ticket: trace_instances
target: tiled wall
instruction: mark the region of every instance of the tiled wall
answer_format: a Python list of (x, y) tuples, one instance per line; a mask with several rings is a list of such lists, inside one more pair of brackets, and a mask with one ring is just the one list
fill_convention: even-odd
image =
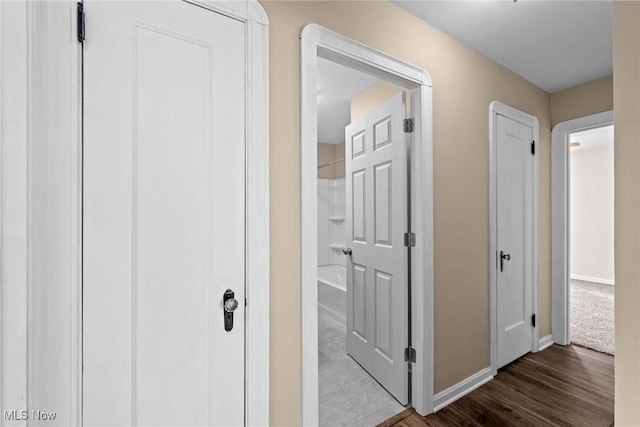
[(345, 221), (346, 211), (346, 182), (344, 177), (339, 179), (318, 179), (318, 265), (337, 264), (345, 265), (346, 261), (342, 252), (346, 239), (346, 225)]

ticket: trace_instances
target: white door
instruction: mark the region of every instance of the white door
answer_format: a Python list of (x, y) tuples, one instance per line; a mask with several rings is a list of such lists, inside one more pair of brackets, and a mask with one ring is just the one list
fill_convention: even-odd
[(502, 367), (532, 350), (532, 341), (533, 327), (532, 322), (533, 308), (532, 304), (533, 206), (533, 162), (531, 148), (533, 133), (532, 128), (498, 114), (497, 121), (497, 251), (496, 258), (497, 280), (497, 368)]
[[(244, 382), (245, 118), (245, 31), (242, 23), (187, 2), (104, 2), (85, 2), (88, 26), (84, 50), (84, 117), (83, 364), (83, 420), (85, 425), (210, 425), (228, 426), (244, 424)], [(222, 295), (230, 288), (240, 303), (234, 314), (233, 330), (225, 331)]]
[(352, 250), (347, 259), (347, 352), (402, 404), (408, 404), (408, 365), (404, 358), (404, 351), (408, 341), (408, 280), (407, 249), (404, 245), (404, 234), (407, 230), (407, 151), (403, 122), (405, 115), (405, 95), (403, 91), (361, 119), (349, 125), (346, 130), (347, 246)]

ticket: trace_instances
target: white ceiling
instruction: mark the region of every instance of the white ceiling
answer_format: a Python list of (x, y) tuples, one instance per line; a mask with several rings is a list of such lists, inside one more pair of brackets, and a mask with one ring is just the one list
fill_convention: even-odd
[(344, 142), (344, 129), (351, 122), (350, 103), (351, 99), (381, 80), (369, 75), (319, 57), (318, 62), (318, 93), (317, 97), (318, 113), (318, 127), (317, 142), (336, 144)]
[(506, 0), (446, 1), (390, 0), (395, 4), (492, 59), (546, 91), (551, 93), (608, 75), (612, 73), (612, 1), (580, 1)]
[(570, 142), (580, 142), (581, 145), (577, 147), (571, 147), (571, 153), (575, 153), (580, 152), (599, 149), (613, 146), (614, 140), (614, 125), (610, 125), (602, 127), (578, 132), (570, 134)]

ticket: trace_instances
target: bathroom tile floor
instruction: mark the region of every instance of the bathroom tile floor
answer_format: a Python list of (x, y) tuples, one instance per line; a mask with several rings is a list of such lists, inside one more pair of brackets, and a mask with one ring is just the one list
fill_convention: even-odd
[(405, 409), (357, 363), (346, 353), (346, 327), (323, 313), (319, 313), (319, 333), (318, 337), (319, 353), (319, 426), (374, 426), (400, 412)]

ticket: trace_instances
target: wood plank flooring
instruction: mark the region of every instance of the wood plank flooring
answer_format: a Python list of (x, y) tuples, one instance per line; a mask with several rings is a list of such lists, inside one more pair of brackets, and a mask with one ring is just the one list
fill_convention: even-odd
[(410, 408), (382, 423), (377, 427), (460, 426), (557, 426), (608, 427), (614, 424), (614, 357), (576, 346), (562, 346), (554, 345), (538, 353), (531, 353), (502, 368), (493, 380), (434, 414), (423, 417)]

